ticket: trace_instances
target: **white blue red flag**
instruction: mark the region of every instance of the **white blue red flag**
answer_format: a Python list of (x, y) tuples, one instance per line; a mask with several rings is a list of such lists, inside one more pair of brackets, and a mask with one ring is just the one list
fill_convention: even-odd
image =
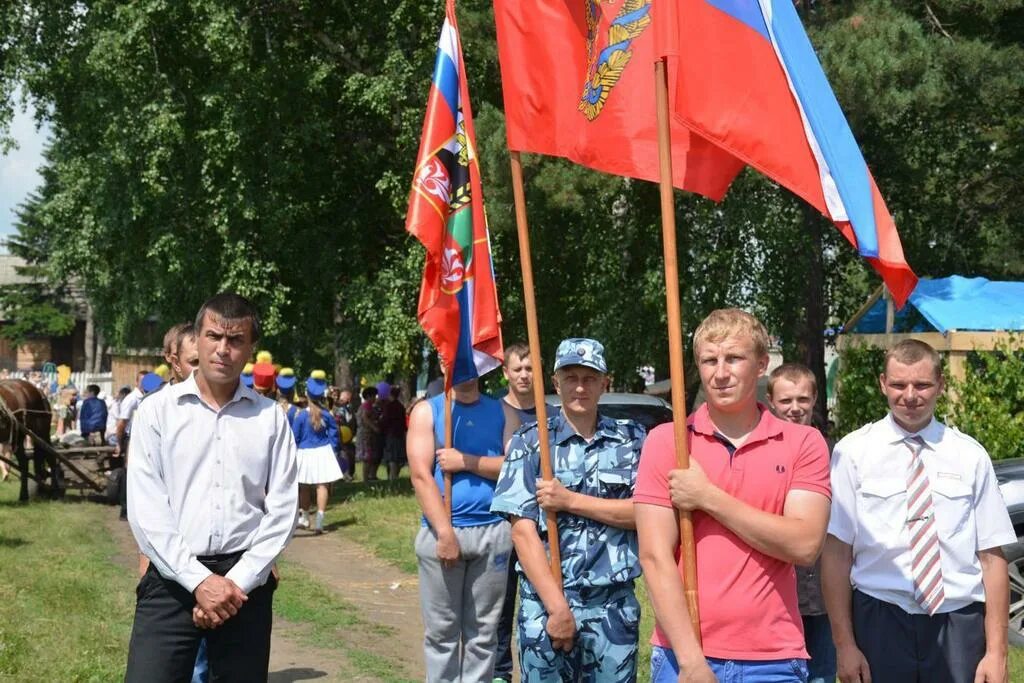
[(918, 281), (905, 259), (896, 227), (800, 21), (792, 0), (652, 0), (652, 17), (661, 43), (659, 53), (670, 56), (675, 81), (674, 116), (678, 122), (788, 188), (827, 216), (882, 277), (898, 305), (902, 306)]
[(445, 21), (441, 32), (406, 219), (406, 229), (422, 243), (427, 251), (418, 309), (418, 321), (435, 346), (446, 371), (446, 386), (474, 379), (501, 365), (503, 354), (499, 312), (482, 191), (470, 102), (453, 0), (447, 0)]

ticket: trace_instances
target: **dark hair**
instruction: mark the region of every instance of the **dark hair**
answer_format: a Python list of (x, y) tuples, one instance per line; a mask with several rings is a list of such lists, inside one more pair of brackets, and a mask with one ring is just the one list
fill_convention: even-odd
[(522, 342), (517, 342), (512, 343), (505, 347), (503, 364), (507, 366), (511, 356), (514, 355), (522, 360), (530, 356), (530, 350), (529, 346)]
[(238, 322), (246, 321), (250, 322), (251, 337), (249, 341), (254, 343), (258, 341), (261, 335), (261, 327), (258, 314), (252, 303), (245, 298), (233, 292), (222, 292), (207, 300), (202, 306), (197, 314), (194, 324), (196, 334), (201, 332), (204, 319), (207, 312), (225, 321)]
[(100, 392), (100, 387), (95, 384), (90, 384), (86, 387), (86, 391), (91, 393), (94, 395), (98, 395)]
[(361, 395), (364, 400), (368, 400), (378, 395), (377, 387), (367, 387), (362, 390)]
[(123, 398), (124, 397), (131, 393), (131, 389), (127, 386), (123, 386), (120, 390), (119, 389), (118, 396)]

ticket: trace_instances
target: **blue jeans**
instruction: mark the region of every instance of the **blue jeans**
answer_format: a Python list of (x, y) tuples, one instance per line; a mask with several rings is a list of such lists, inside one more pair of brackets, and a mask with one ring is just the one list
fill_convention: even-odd
[(836, 652), (832, 638), (832, 633), (829, 620), (827, 615), (802, 616), (804, 628), (806, 647), (811, 658), (808, 663), (809, 679), (810, 683), (835, 683), (837, 670)]
[[(720, 683), (807, 683), (808, 677), (806, 662), (802, 659), (791, 659), (762, 661), (742, 660), (727, 660), (707, 657), (708, 664)], [(651, 656), (651, 683), (677, 683), (679, 674), (679, 666), (671, 649), (654, 646)]]
[(191, 681), (191, 683), (208, 683), (209, 679), (209, 664), (207, 654), (206, 638), (200, 640), (200, 645), (198, 650)]

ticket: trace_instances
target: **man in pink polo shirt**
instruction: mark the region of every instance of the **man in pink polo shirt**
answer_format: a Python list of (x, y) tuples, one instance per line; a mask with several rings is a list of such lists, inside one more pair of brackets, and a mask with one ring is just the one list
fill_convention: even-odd
[[(822, 548), (829, 511), (829, 458), (825, 440), (815, 428), (782, 421), (757, 402), (757, 380), (766, 372), (768, 339), (764, 326), (754, 317), (736, 308), (713, 311), (694, 332), (694, 353), (707, 401), (687, 422), (691, 462), (689, 470), (677, 470), (672, 424), (661, 425), (649, 433), (643, 448), (634, 498), (641, 562), (657, 620), (651, 663), (651, 683), (742, 681), (748, 683), (807, 680), (806, 653), (797, 596), (794, 564), (812, 565)], [(690, 624), (681, 575), (676, 508), (692, 511), (696, 544), (700, 640)]]

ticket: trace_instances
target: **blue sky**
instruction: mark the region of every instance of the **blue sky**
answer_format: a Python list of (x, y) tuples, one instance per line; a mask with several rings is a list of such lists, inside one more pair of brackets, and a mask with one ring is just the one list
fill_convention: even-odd
[(40, 179), (37, 170), (42, 163), (42, 153), (47, 133), (46, 129), (37, 132), (32, 110), (24, 111), (17, 110), (11, 125), (11, 135), (18, 143), (19, 147), (5, 156), (0, 157), (0, 240), (14, 232), (15, 208), (38, 186)]

